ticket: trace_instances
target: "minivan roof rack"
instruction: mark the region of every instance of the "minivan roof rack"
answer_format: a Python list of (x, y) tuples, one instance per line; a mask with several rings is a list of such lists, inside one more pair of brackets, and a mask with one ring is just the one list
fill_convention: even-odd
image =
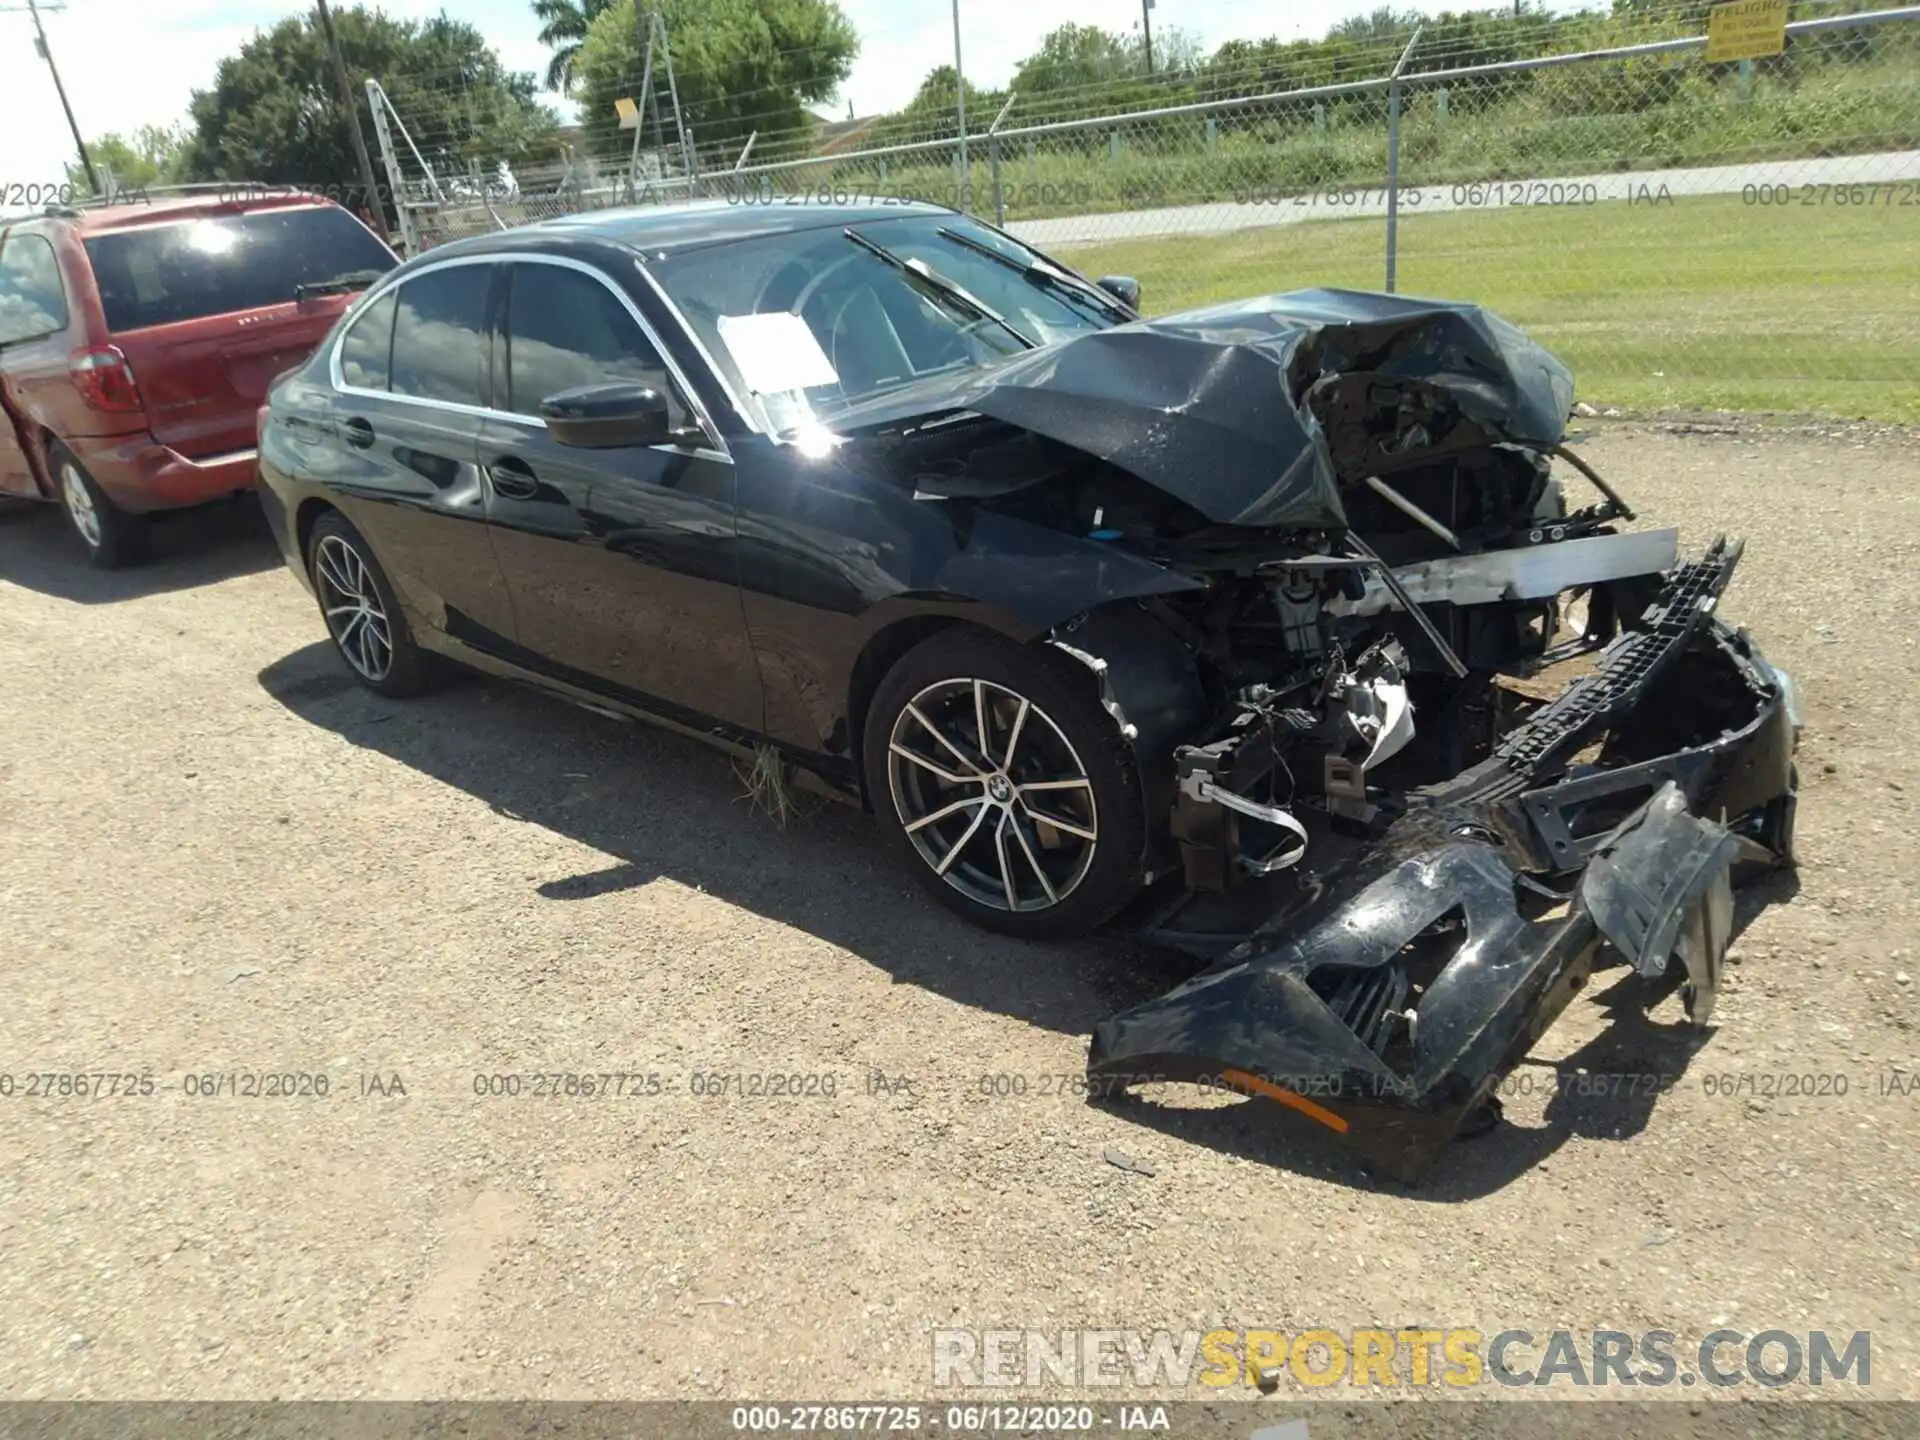
[(68, 201), (43, 207), (46, 216), (75, 216), (95, 210), (148, 203), (158, 199), (229, 198), (237, 200), (311, 194), (327, 198), (324, 188), (291, 183), (239, 180), (147, 185), (112, 185), (105, 196), (76, 196)]

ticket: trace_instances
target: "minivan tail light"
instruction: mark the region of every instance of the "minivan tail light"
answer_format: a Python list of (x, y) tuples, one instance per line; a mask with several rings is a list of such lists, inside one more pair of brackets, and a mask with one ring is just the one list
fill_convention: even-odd
[(109, 412), (139, 412), (143, 408), (140, 393), (131, 367), (124, 353), (115, 346), (100, 346), (77, 351), (70, 357), (69, 368), (71, 378), (82, 397), (92, 409)]

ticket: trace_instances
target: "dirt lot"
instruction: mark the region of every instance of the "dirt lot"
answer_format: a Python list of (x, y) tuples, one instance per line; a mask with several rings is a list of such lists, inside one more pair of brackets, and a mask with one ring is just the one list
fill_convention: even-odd
[[(729, 761), (693, 744), (477, 679), (420, 702), (388, 703), (357, 690), (322, 642), (318, 616), (246, 511), (166, 528), (158, 564), (109, 577), (80, 569), (52, 512), (0, 525), (0, 1072), (152, 1072), (156, 1093), (103, 1100), (0, 1098), (0, 1396), (17, 1397), (928, 1396), (932, 1327), (1443, 1326), (1873, 1331), (1873, 1395), (1920, 1397), (1919, 1100), (1875, 1093), (1892, 1066), (1916, 1070), (1920, 678), (1920, 439), (1884, 431), (1710, 432), (1609, 428), (1587, 453), (1691, 546), (1728, 527), (1751, 541), (1729, 603), (1804, 689), (1802, 871), (1743, 934), (1713, 1032), (1696, 1051), (1669, 998), (1646, 1022), (1608, 985), (1575, 1003), (1492, 1136), (1459, 1144), (1421, 1192), (1371, 1182), (1340, 1154), (1282, 1135), (1264, 1101), (1176, 1110), (1151, 1123), (1042, 1088), (1079, 1070), (1093, 1021), (1180, 978), (1180, 966), (1105, 941), (1042, 949), (975, 934), (925, 900), (858, 813), (829, 807), (782, 835), (744, 803)], [(512, 1071), (657, 1072), (675, 1092), (614, 1100), (481, 1098), (473, 1076)], [(189, 1097), (184, 1077), (234, 1070), (323, 1073), (326, 1098)], [(837, 1095), (775, 1100), (689, 1094), (692, 1073), (837, 1075)], [(1848, 1095), (1787, 1099), (1708, 1093), (1707, 1075), (1846, 1074)], [(1580, 1095), (1551, 1064), (1682, 1076), (1665, 1094)], [(1025, 1076), (1025, 1098), (982, 1095), (981, 1076)]]

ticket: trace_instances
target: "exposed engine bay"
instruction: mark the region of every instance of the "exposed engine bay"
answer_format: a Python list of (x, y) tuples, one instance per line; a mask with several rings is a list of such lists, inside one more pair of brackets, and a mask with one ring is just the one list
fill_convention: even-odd
[[(1448, 778), (1484, 758), (1558, 674), (1567, 674), (1642, 611), (1678, 558), (1676, 530), (1620, 534), (1615, 523), (1632, 513), (1613, 496), (1570, 514), (1545, 456), (1493, 447), (1402, 470), (1390, 481), (1369, 473), (1347, 498), (1356, 528), (1276, 537), (1258, 550), (1212, 526), (1140, 538), (1156, 556), (1206, 578), (1205, 590), (1150, 598), (1139, 606), (1196, 658), (1206, 719), (1168, 758), (1174, 776), (1169, 828), (1190, 890), (1226, 891), (1244, 876), (1271, 874), (1299, 863), (1308, 843), (1301, 824), (1311, 814), (1361, 834), (1408, 791)], [(1095, 504), (1091, 522), (1126, 545), (1135, 516)], [(1076, 652), (1078, 627), (1069, 624), (1055, 642)]]
[[(1226, 346), (1187, 316), (1180, 327), (1199, 388), (1141, 444), (1142, 421), (1126, 414), (1147, 397), (1111, 398), (1090, 364), (1076, 382), (1062, 358), (1031, 386), (1004, 378), (966, 409), (903, 428), (898, 439), (918, 493), (925, 499), (967, 500), (1046, 529), (1082, 537), (1194, 578), (1196, 586), (1074, 618), (1051, 639), (1100, 674), (1115, 721), (1133, 730), (1144, 783), (1164, 776), (1169, 849), (1147, 860), (1153, 875), (1178, 866), (1190, 891), (1215, 892), (1295, 866), (1307, 852), (1312, 818), (1362, 833), (1408, 791), (1467, 769), (1527, 710), (1527, 682), (1594, 652), (1642, 610), (1678, 556), (1674, 529), (1619, 533), (1631, 507), (1558, 439), (1507, 439), (1515, 412), (1530, 419), (1572, 391), (1563, 368), (1511, 328), (1472, 310), (1351, 297), (1394, 313), (1361, 326), (1301, 328), (1280, 376), (1265, 368), (1266, 408), (1286, 395), (1286, 424), (1249, 412), (1242, 381), (1224, 388), (1219, 374), (1243, 362), (1244, 307), (1234, 308)], [(1231, 449), (1267, 448), (1280, 476), (1261, 492), (1169, 474), (1167, 452), (1191, 432), (1197, 451), (1230, 424), (1239, 434)], [(1078, 391), (1072, 408), (1042, 406), (1064, 382)], [(1588, 496), (1573, 510), (1555, 458)], [(1282, 514), (1308, 523), (1248, 525), (1245, 517)], [(1169, 377), (1156, 371), (1154, 400), (1165, 403)], [(1158, 671), (1163, 693), (1150, 694), (1146, 670)], [(1335, 361), (1364, 368), (1326, 373)]]
[(1392, 1175), (1417, 1177), (1458, 1130), (1498, 1110), (1491, 1090), (1606, 957), (1676, 980), (1696, 1023), (1706, 1023), (1730, 931), (1732, 873), (1790, 863), (1797, 722), (1789, 682), (1713, 612), (1740, 556), (1737, 541), (1682, 563), (1675, 529), (1635, 529), (1628, 501), (1564, 442), (1573, 386), (1565, 368), (1513, 328), (1473, 307), (1321, 291), (1240, 303), (1093, 335), (1012, 363), (953, 408), (892, 431), (893, 464), (928, 502), (966, 503), (1093, 544), (1187, 582), (1101, 604), (1056, 626), (1046, 640), (1087, 668), (1134, 757), (1154, 829), (1142, 867), (1169, 895), (1144, 928), (1214, 962), (1191, 982), (1096, 1029), (1088, 1072), (1106, 1094), (1154, 1081), (1201, 1081), (1266, 1096), (1355, 1142)]

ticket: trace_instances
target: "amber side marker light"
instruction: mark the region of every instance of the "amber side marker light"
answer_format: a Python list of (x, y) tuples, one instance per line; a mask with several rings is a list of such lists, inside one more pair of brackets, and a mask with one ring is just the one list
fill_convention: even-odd
[(1220, 1078), (1229, 1085), (1244, 1092), (1269, 1098), (1299, 1112), (1341, 1134), (1345, 1134), (1349, 1129), (1349, 1122), (1340, 1115), (1293, 1091), (1247, 1072), (1235, 1069), (1225, 1069), (1220, 1072)]

